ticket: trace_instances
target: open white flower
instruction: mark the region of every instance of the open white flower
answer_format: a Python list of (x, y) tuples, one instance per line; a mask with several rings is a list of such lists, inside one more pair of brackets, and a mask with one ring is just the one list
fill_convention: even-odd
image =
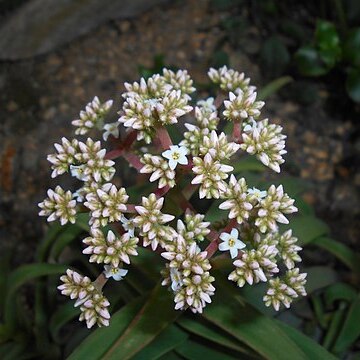
[(119, 122), (112, 122), (114, 123), (109, 123), (104, 125), (103, 128), (104, 131), (103, 136), (104, 141), (107, 141), (109, 136), (111, 135), (116, 138), (120, 137), (119, 136), (119, 130), (118, 125), (119, 127)]
[(245, 248), (247, 246), (239, 239), (238, 238), (239, 234), (237, 229), (233, 228), (230, 233), (224, 233), (226, 232), (221, 233), (220, 238), (223, 242), (219, 245), (219, 250), (222, 251), (228, 251), (229, 249), (232, 258), (236, 258), (238, 254), (238, 250)]
[(253, 132), (257, 125), (257, 122), (252, 118), (250, 118), (249, 121), (250, 122), (246, 124), (243, 129), (244, 132)]
[(171, 289), (175, 292), (179, 291), (181, 288), (183, 284), (183, 282), (181, 274), (179, 270), (175, 268), (170, 268), (170, 269)]
[(260, 200), (266, 197), (267, 195), (267, 191), (262, 191), (254, 187), (252, 189), (248, 189), (247, 193), (252, 197), (254, 197), (258, 200)]
[(123, 215), (122, 215), (120, 220), (124, 229), (130, 236), (130, 237), (134, 237), (135, 226), (132, 220), (133, 219), (128, 219)]
[(216, 107), (214, 103), (214, 98), (212, 97), (210, 97), (204, 100), (200, 100), (197, 102), (197, 106), (204, 108), (204, 110), (205, 110), (211, 113), (212, 112), (216, 111)]
[(105, 265), (104, 268), (104, 273), (106, 278), (112, 278), (117, 281), (121, 281), (126, 275), (128, 272), (128, 270), (119, 268), (115, 268), (110, 265)]
[(163, 157), (164, 157), (169, 160), (169, 166), (171, 170), (175, 169), (178, 163), (182, 165), (186, 165), (188, 164), (188, 160), (186, 156), (187, 154), (187, 150), (185, 146), (171, 145), (169, 150), (167, 150), (162, 153)]
[(90, 176), (84, 173), (86, 168), (86, 165), (84, 164), (82, 165), (77, 166), (75, 165), (70, 165), (70, 171), (72, 176), (82, 181), (88, 181), (90, 180)]

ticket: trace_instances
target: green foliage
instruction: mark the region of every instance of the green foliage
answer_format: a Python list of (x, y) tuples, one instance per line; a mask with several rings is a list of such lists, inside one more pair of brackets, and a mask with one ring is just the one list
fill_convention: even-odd
[[(212, 263), (217, 272), (217, 291), (212, 306), (207, 307), (203, 315), (193, 315), (187, 312), (183, 313), (174, 310), (171, 294), (156, 283), (162, 262), (157, 255), (143, 248), (142, 254), (134, 260), (134, 268), (122, 283), (113, 284), (111, 300), (119, 310), (113, 315), (110, 326), (92, 331), (84, 340), (78, 339), (66, 351), (64, 346), (79, 329), (72, 324), (79, 311), (69, 303), (61, 304), (54, 290), (47, 290), (45, 283), (54, 288), (54, 275), (64, 271), (64, 265), (56, 263), (48, 264), (44, 262), (62, 258), (74, 245), (86, 223), (85, 213), (77, 224), (60, 228), (56, 225), (51, 228), (39, 246), (37, 258), (43, 262), (23, 266), (12, 271), (4, 271), (0, 282), (5, 294), (5, 301), (2, 305), (2, 321), (0, 329), (0, 354), (4, 358), (61, 358), (76, 347), (68, 359), (169, 359), (174, 358), (197, 359), (201, 356), (206, 356), (210, 359), (266, 358), (273, 359), (336, 359), (313, 339), (315, 332), (308, 330), (308, 337), (302, 333), (306, 327), (323, 333), (322, 344), (337, 356), (349, 350), (360, 335), (359, 315), (360, 309), (359, 296), (356, 289), (349, 285), (339, 282), (339, 275), (329, 268), (320, 266), (306, 269), (309, 278), (307, 288), (310, 300), (301, 300), (291, 315), (296, 328), (274, 318), (274, 312), (258, 305), (265, 286), (245, 288), (241, 291), (226, 281), (231, 262), (222, 260), (221, 256), (215, 257)], [(329, 228), (309, 211), (293, 221), (294, 232), (302, 241), (303, 246), (315, 246), (332, 254), (352, 271), (355, 277), (359, 273), (358, 256), (344, 245), (329, 238)], [(17, 301), (21, 298), (21, 288), (30, 281), (35, 284), (35, 316), (30, 316), (22, 304)], [(301, 197), (301, 187), (295, 179), (284, 179), (292, 196)], [(237, 172), (259, 170), (246, 158), (237, 165)], [(212, 206), (208, 212), (207, 217), (217, 216)], [(301, 308), (307, 309), (303, 316)], [(313, 314), (309, 319), (309, 311)]]
[[(213, 268), (217, 270), (216, 281), (217, 291), (212, 305), (206, 308), (204, 314), (194, 315), (188, 312), (174, 311), (172, 295), (157, 283), (158, 275), (163, 263), (158, 255), (146, 249), (138, 249), (141, 256), (134, 258), (131, 271), (122, 283), (112, 283), (108, 293), (114, 314), (109, 327), (84, 332), (72, 321), (80, 312), (70, 303), (62, 303), (55, 289), (58, 276), (69, 266), (76, 268), (89, 267), (92, 274), (94, 266), (73, 255), (79, 253), (71, 249), (79, 246), (82, 230), (88, 230), (88, 214), (80, 214), (76, 225), (52, 226), (38, 247), (35, 263), (11, 270), (11, 254), (4, 256), (0, 264), (1, 317), (0, 330), (0, 359), (58, 359), (67, 357), (72, 360), (81, 359), (198, 359), (203, 356), (212, 359), (333, 359), (346, 353), (360, 336), (360, 303), (358, 289), (342, 282), (338, 273), (328, 267), (318, 266), (305, 269), (308, 274), (308, 299), (300, 300), (291, 312), (283, 312), (276, 316), (272, 310), (259, 306), (265, 283), (239, 290), (227, 281), (231, 260), (220, 255), (212, 259)], [(314, 210), (300, 198), (305, 188), (303, 182), (293, 178), (283, 178), (282, 182), (290, 195), (296, 198), (301, 215), (291, 222), (295, 237), (299, 238), (303, 247), (307, 247), (330, 254), (351, 271), (355, 281), (359, 279), (359, 256), (345, 245), (331, 238), (329, 227), (314, 215)], [(260, 177), (264, 167), (252, 158), (245, 157), (234, 165), (236, 175), (247, 175), (250, 185), (265, 188), (269, 184)], [(271, 82), (259, 95), (264, 99), (291, 81), (291, 77), (282, 77)], [(222, 220), (224, 213), (218, 210), (218, 204), (215, 200), (207, 209), (206, 218), (213, 222)], [(332, 49), (335, 42), (323, 39), (326, 28), (316, 36), (324, 42), (323, 49)], [(30, 282), (33, 286), (34, 303), (30, 310), (26, 300)], [(138, 185), (127, 190), (133, 195), (145, 192)], [(178, 204), (165, 204), (173, 207), (180, 211)]]
[(260, 54), (260, 63), (262, 67), (267, 69), (270, 74), (275, 77), (281, 75), (286, 67), (290, 61), (290, 55), (286, 47), (283, 43), (280, 38), (276, 36), (273, 36), (267, 39), (262, 47)]
[(303, 75), (310, 76), (317, 76), (324, 75), (332, 69), (341, 58), (341, 54), (342, 50), (340, 44), (340, 40), (339, 35), (335, 27), (335, 25), (327, 21), (318, 20), (316, 27), (314, 43), (300, 48), (295, 55), (299, 70)]

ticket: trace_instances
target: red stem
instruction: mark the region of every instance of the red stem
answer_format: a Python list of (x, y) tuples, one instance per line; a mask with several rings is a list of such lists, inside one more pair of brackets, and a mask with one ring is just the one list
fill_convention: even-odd
[(139, 157), (132, 153), (123, 153), (122, 155), (133, 167), (139, 171), (143, 166), (143, 165), (140, 160)]
[(221, 93), (215, 98), (214, 104), (217, 109), (221, 107), (220, 106), (224, 103), (223, 102), (226, 98), (225, 94)]
[(136, 139), (137, 135), (137, 132), (138, 131), (134, 130), (129, 133), (128, 134), (123, 141), (121, 141), (117, 149), (110, 151), (105, 155), (105, 159), (115, 159), (119, 157), (123, 154), (124, 151), (128, 150)]
[(160, 127), (158, 127), (157, 130), (156, 135), (157, 133), (157, 137), (161, 145), (164, 150), (169, 149), (171, 145), (173, 145), (172, 141), (168, 132), (164, 126)]
[(170, 188), (167, 184), (165, 187), (156, 189), (155, 194), (157, 198), (159, 198), (166, 194), (170, 189)]
[(137, 205), (131, 204), (127, 204), (126, 206), (127, 210), (123, 212), (130, 213), (136, 213), (135, 206)]
[(235, 121), (233, 124), (233, 138), (234, 142), (239, 143), (242, 141), (241, 128), (241, 121)]

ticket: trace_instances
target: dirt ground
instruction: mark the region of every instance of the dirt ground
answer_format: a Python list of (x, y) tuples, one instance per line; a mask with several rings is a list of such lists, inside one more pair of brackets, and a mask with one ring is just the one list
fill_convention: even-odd
[[(197, 83), (207, 82), (206, 74), (215, 49), (224, 37), (224, 31), (220, 25), (224, 12), (211, 10), (208, 0), (193, 1), (187, 0), (155, 8), (133, 20), (112, 21), (50, 54), (25, 61), (0, 63), (0, 208), (0, 229), (1, 247), (5, 248), (16, 243), (18, 261), (30, 261), (37, 243), (46, 228), (45, 220), (37, 217), (38, 210), (36, 204), (44, 198), (47, 188), (55, 186), (59, 179), (52, 181), (46, 155), (53, 151), (53, 144), (63, 136), (71, 138), (73, 130), (70, 123), (89, 100), (97, 95), (104, 100), (111, 98), (115, 100), (118, 108), (124, 81), (135, 81), (139, 76), (138, 65), (152, 67), (154, 55), (164, 54), (166, 64), (188, 69)], [(270, 98), (267, 102), (267, 115), (284, 126), (288, 137), (287, 171), (293, 175), (298, 175), (307, 180), (311, 186), (305, 195), (306, 200), (315, 206), (318, 215), (330, 225), (336, 238), (354, 247), (358, 246), (360, 204), (359, 199), (360, 171), (358, 154), (360, 150), (359, 133), (354, 120), (343, 114), (329, 112), (326, 105), (329, 99), (328, 91), (320, 86), (320, 98), (308, 106), (301, 105), (294, 99), (284, 98), (281, 93)], [(229, 55), (232, 67), (247, 73), (255, 85), (263, 85), (260, 70), (250, 53), (234, 51), (228, 43), (223, 46)], [(250, 39), (256, 42), (257, 28), (250, 28), (241, 37), (245, 49)]]

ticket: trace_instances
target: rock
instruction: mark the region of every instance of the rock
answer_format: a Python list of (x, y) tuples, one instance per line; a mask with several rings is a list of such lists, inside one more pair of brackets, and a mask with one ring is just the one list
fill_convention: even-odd
[(61, 45), (65, 44), (81, 35), (85, 34), (99, 25), (111, 19), (121, 19), (133, 17), (147, 10), (153, 6), (167, 2), (169, 0), (123, 0), (119, 1), (107, 0), (59, 0), (55, 1), (43, 0), (31, 0), (21, 7), (4, 22), (0, 29), (0, 59), (5, 60), (14, 60), (32, 57), (36, 55), (47, 53)]

